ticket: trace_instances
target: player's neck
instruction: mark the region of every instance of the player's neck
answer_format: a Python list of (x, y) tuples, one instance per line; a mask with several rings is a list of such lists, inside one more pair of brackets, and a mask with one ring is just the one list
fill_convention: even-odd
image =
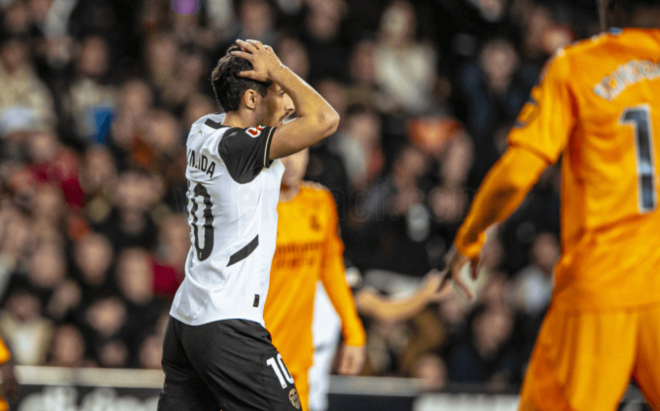
[(224, 119), (222, 123), (225, 126), (244, 129), (247, 128), (254, 127), (259, 125), (255, 118), (254, 113), (248, 110), (239, 109), (235, 111), (227, 112)]
[(280, 197), (279, 202), (290, 202), (296, 197), (300, 190), (300, 185), (289, 185), (281, 184), (280, 191)]

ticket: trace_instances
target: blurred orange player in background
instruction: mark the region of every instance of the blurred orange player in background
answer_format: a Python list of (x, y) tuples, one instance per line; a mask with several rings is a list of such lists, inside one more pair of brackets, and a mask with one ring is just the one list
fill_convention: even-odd
[(554, 163), (562, 156), (562, 205), (561, 210), (562, 256), (555, 269), (555, 282), (552, 302), (537, 340), (521, 393), (520, 410), (615, 410), (633, 375), (653, 409), (660, 410), (660, 237), (660, 212), (658, 208), (658, 194), (660, 147), (660, 30), (636, 28), (659, 21), (647, 18), (655, 8), (644, 0), (604, 0), (601, 10), (615, 27), (623, 27), (559, 50), (547, 65), (540, 84), (534, 88), (509, 137), (509, 148), (485, 179), (455, 240), (456, 253), (451, 261), (451, 275), (458, 286), (470, 296), (460, 270), (470, 260), (474, 278), (487, 227), (503, 220), (515, 210), (547, 166)]
[(9, 410), (9, 405), (5, 399), (15, 400), (18, 394), (19, 386), (16, 380), (13, 367), (13, 363), (11, 360), (11, 354), (1, 338), (0, 340), (0, 374), (2, 377), (2, 392), (3, 396), (0, 396), (0, 411), (5, 411)]
[(344, 343), (341, 350), (338, 370), (340, 374), (355, 375), (361, 370), (365, 357), (365, 332), (357, 312), (349, 286), (346, 282), (343, 258), (343, 243), (339, 236), (338, 216), (334, 199), (329, 190), (317, 184), (302, 181), (308, 163), (308, 151), (304, 150), (281, 160), (286, 168), (283, 176), (278, 209), (278, 222), (277, 245), (271, 268), (270, 288), (264, 310), (264, 321), (273, 338), (273, 344), (280, 352), (296, 384), (303, 410), (308, 410), (309, 392), (308, 370), (312, 366), (314, 349), (312, 335), (314, 300), (318, 279), (321, 281), (341, 320)]

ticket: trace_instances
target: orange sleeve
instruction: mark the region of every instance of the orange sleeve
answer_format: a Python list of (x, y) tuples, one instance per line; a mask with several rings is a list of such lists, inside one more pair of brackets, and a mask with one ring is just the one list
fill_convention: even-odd
[(506, 219), (519, 205), (536, 182), (548, 164), (545, 158), (540, 157), (537, 152), (533, 152), (523, 148), (511, 147), (493, 167), (486, 176), (475, 197), (468, 215), (458, 231), (455, 240), (455, 245), (458, 252), (467, 257), (473, 258), (478, 255), (486, 239), (485, 231), (492, 224)]
[(548, 64), (541, 75), (541, 81), (531, 92), (529, 100), (522, 109), (515, 124), (508, 137), (509, 146), (525, 148), (534, 152), (545, 159), (550, 165), (556, 162), (566, 146), (572, 130), (574, 126), (577, 113), (576, 104), (569, 84), (570, 72), (569, 60), (561, 49)]
[(2, 364), (8, 361), (11, 357), (11, 355), (8, 349), (2, 340), (0, 338), (0, 364)]
[(361, 321), (359, 317), (351, 291), (346, 281), (343, 257), (344, 246), (339, 234), (338, 217), (335, 202), (330, 192), (326, 192), (328, 199), (328, 205), (331, 215), (331, 220), (328, 226), (328, 232), (326, 238), (321, 274), (321, 281), (336, 311), (341, 319), (344, 344), (352, 346), (363, 346), (366, 341), (366, 335)]
[(491, 225), (507, 218), (519, 205), (536, 182), (542, 172), (548, 165), (556, 162), (566, 146), (575, 122), (575, 103), (568, 84), (569, 72), (568, 60), (561, 49), (546, 68), (541, 81), (532, 91), (529, 101), (520, 112), (518, 120), (509, 135), (509, 148), (488, 173), (476, 195), (468, 215), (458, 231), (454, 242), (458, 252), (467, 257), (476, 257), (486, 240), (485, 231)]

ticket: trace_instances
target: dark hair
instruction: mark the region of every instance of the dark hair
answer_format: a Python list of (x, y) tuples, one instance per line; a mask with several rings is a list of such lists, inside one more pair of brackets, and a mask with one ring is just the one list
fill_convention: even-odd
[(249, 71), (253, 69), (252, 63), (242, 58), (237, 57), (231, 54), (232, 51), (240, 51), (239, 47), (234, 45), (229, 48), (224, 56), (219, 61), (212, 73), (211, 82), (217, 101), (225, 112), (235, 111), (239, 108), (241, 100), (245, 92), (249, 89), (257, 91), (261, 96), (265, 96), (272, 82), (261, 82), (237, 76), (240, 71)]
[(614, 10), (617, 5), (621, 7), (628, 12), (632, 11), (635, 7), (642, 6), (649, 6), (657, 4), (654, 0), (609, 0), (609, 9)]

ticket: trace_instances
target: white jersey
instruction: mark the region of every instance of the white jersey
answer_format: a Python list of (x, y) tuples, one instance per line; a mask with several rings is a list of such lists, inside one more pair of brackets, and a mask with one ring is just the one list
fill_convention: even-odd
[(188, 325), (199, 325), (221, 320), (242, 319), (258, 322), (263, 326), (263, 310), (268, 290), (271, 264), (276, 244), (277, 220), (277, 206), (284, 167), (280, 160), (269, 161), (270, 140), (275, 129), (270, 127), (258, 127), (246, 129), (231, 128), (222, 125), (224, 114), (210, 114), (193, 123), (187, 142), (187, 162), (186, 177), (188, 181), (187, 201), (188, 221), (191, 228), (191, 246), (185, 265), (185, 277), (175, 296), (170, 313), (172, 317)]

